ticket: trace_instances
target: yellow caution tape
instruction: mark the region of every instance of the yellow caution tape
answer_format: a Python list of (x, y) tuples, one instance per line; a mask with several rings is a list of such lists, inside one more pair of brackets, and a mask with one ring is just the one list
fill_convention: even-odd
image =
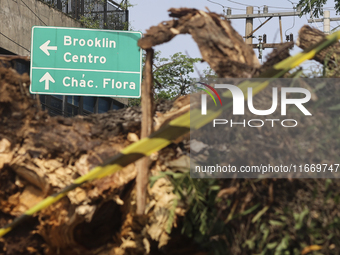
[[(66, 187), (59, 192), (46, 198), (4, 227), (0, 229), (0, 237), (5, 235), (18, 225), (34, 214), (56, 202), (66, 195), (70, 191), (89, 181), (107, 176), (116, 172), (131, 163), (145, 156), (148, 156), (155, 152), (160, 150), (168, 145), (174, 140), (190, 131), (190, 126), (192, 130), (198, 129), (211, 121), (219, 115), (224, 110), (233, 104), (229, 103), (216, 111), (208, 110), (207, 115), (202, 116), (200, 110), (194, 109), (173, 120), (167, 125), (155, 132), (150, 136), (132, 144), (123, 149), (120, 153), (101, 165), (94, 168), (87, 174), (76, 179), (73, 184)], [(327, 36), (325, 40), (310, 48), (302, 52), (288, 58), (280, 62), (257, 78), (268, 78), (263, 82), (252, 82), (246, 81), (240, 84), (239, 87), (247, 96), (247, 87), (253, 87), (253, 96), (266, 87), (272, 79), (278, 78), (290, 70), (296, 67), (305, 61), (311, 59), (322, 50), (336, 42), (340, 39), (340, 31)], [(227, 91), (222, 94), (222, 97), (231, 97), (230, 91)]]

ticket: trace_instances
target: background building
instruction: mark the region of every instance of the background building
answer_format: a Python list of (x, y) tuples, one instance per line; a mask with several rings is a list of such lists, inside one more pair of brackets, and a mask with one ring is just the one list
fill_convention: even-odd
[[(23, 1), (4, 1), (0, 10), (0, 17), (3, 22), (0, 28), (0, 55), (9, 55), (30, 56), (31, 34), (31, 30), (32, 26), (88, 27), (95, 28), (115, 30), (128, 30), (129, 20), (127, 1), (124, 0), (119, 3), (109, 0), (102, 0), (98, 1), (94, 0), (27, 0)], [(39, 95), (43, 110), (47, 109), (51, 116), (60, 115), (67, 117), (78, 115), (87, 115), (93, 113), (102, 113), (112, 109), (119, 109), (127, 106), (128, 102), (128, 98), (96, 97), (74, 96), (50, 95)], [(29, 62), (19, 59), (13, 59), (12, 66), (20, 73), (29, 72)]]

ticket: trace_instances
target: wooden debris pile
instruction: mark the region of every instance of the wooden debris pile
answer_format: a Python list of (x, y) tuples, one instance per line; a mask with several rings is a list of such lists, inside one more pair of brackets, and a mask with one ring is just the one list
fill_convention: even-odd
[[(123, 148), (140, 139), (141, 111), (137, 108), (132, 108), (84, 117), (67, 118), (59, 117), (52, 118), (40, 110), (39, 103), (31, 98), (28, 91), (29, 79), (28, 74), (20, 75), (10, 68), (0, 67), (0, 226), (3, 226), (41, 200), (68, 185), (76, 178), (85, 174), (93, 167), (116, 154)], [(96, 254), (100, 255), (113, 254), (158, 254), (162, 251), (167, 254), (199, 254), (199, 247), (191, 239), (181, 235), (181, 220), (187, 212), (186, 204), (178, 200), (172, 184), (165, 177), (158, 180), (149, 188), (145, 216), (136, 216), (136, 192), (134, 188), (136, 173), (135, 163), (130, 165), (114, 175), (88, 183), (70, 192), (65, 198), (36, 215), (24, 224), (0, 239), (0, 255), (25, 254)], [(199, 46), (203, 58), (220, 77), (235, 77), (250, 78), (262, 72), (288, 55), (288, 45), (280, 49), (261, 67), (252, 49), (244, 43), (242, 38), (231, 26), (229, 21), (214, 13), (208, 13), (194, 9), (180, 8), (182, 9), (170, 9), (170, 16), (176, 19), (163, 22), (149, 29), (138, 45), (144, 49), (150, 49), (154, 46), (168, 41), (178, 34), (190, 33)], [(256, 202), (265, 204), (266, 211), (274, 201), (273, 184), (254, 184), (247, 181), (232, 180), (222, 184), (223, 192), (219, 194), (221, 198), (235, 199), (228, 204), (221, 202), (217, 219), (222, 218), (225, 224), (230, 222), (236, 210), (247, 213), (247, 208)], [(229, 143), (225, 148), (230, 150), (229, 159), (249, 165), (257, 162), (258, 154), (265, 155), (269, 151), (267, 138), (273, 136), (273, 131), (266, 129), (256, 129), (250, 135), (240, 132), (230, 133), (232, 148)], [(156, 176), (161, 172), (188, 168), (188, 137), (185, 137), (150, 157), (151, 162), (150, 167), (152, 175)], [(155, 130), (181, 114), (189, 110), (189, 100), (186, 96), (174, 102), (171, 110), (166, 106), (158, 106), (163, 112), (156, 112), (155, 123)], [(241, 254), (241, 241), (245, 242), (250, 224), (234, 221), (229, 228), (236, 231), (241, 227), (240, 243), (229, 244), (235, 253)], [(304, 123), (314, 126), (311, 137), (317, 134), (320, 139), (327, 138), (325, 132), (335, 135), (330, 129), (322, 130), (321, 119), (319, 123)], [(315, 155), (319, 139), (303, 146), (308, 146), (306, 157)], [(287, 139), (281, 144), (274, 144), (280, 149), (295, 146), (293, 139)], [(332, 113), (319, 111), (320, 118), (328, 120)], [(285, 191), (289, 184), (287, 180), (277, 185)], [(338, 153), (338, 147), (330, 144), (331, 153)], [(263, 101), (269, 95), (267, 92), (258, 98)], [(209, 150), (204, 145), (197, 152)], [(323, 91), (334, 95), (337, 91)], [(285, 194), (285, 199), (289, 200), (289, 194)], [(293, 201), (301, 202), (300, 197)]]
[[(140, 108), (129, 108), (98, 115), (70, 118), (57, 117), (52, 118), (40, 110), (39, 103), (31, 98), (28, 91), (30, 82), (27, 74), (19, 75), (13, 69), (1, 67), (0, 72), (0, 214), (1, 227), (23, 213), (45, 197), (52, 194), (70, 184), (76, 178), (87, 173), (90, 169), (116, 154), (123, 148), (139, 139), (141, 116)], [(43, 254), (55, 254), (57, 249), (64, 254), (74, 254), (78, 252), (85, 254), (100, 254), (94, 250), (109, 242), (114, 243), (115, 249), (131, 250), (130, 245), (125, 240), (132, 242), (128, 228), (134, 228), (135, 221), (129, 223), (129, 219), (134, 217), (135, 204), (133, 188), (136, 175), (135, 165), (131, 164), (116, 174), (87, 184), (68, 193), (67, 197), (43, 211), (21, 227), (15, 229), (0, 241), (1, 254), (35, 254), (39, 251)], [(152, 215), (141, 226), (146, 229), (141, 240), (148, 236), (162, 246), (166, 244), (168, 239), (166, 213), (172, 202), (170, 194), (168, 199), (155, 193), (154, 189), (161, 193), (171, 193), (171, 188), (157, 184), (150, 192), (152, 197), (148, 209), (148, 215)], [(159, 126), (173, 116), (177, 116), (183, 109), (183, 100), (180, 100), (169, 113), (164, 112), (170, 105), (159, 105), (156, 122)], [(166, 155), (161, 154), (152, 156), (153, 163), (158, 169), (178, 153), (175, 147), (169, 149)], [(136, 254), (135, 249), (143, 249), (144, 245), (136, 245), (132, 254)], [(116, 236), (115, 243), (112, 238)], [(18, 245), (21, 241), (24, 245)]]

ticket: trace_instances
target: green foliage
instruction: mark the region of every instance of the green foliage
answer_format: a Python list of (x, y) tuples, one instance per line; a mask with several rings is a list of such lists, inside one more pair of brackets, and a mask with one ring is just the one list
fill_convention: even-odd
[(141, 106), (141, 98), (129, 98), (128, 103), (128, 107)]
[(214, 70), (209, 67), (203, 70), (203, 72), (204, 78), (218, 78), (218, 76)]
[(86, 28), (97, 29), (101, 28), (100, 27), (99, 20), (95, 20), (91, 17), (87, 16), (81, 16), (79, 20), (79, 21), (83, 23)]
[(96, 0), (94, 1), (86, 2), (85, 7), (85, 14), (80, 17), (79, 21), (83, 23), (85, 27), (95, 29), (101, 28), (105, 28), (113, 30), (128, 30), (130, 23), (124, 20), (125, 10), (133, 6), (128, 0), (124, 0), (118, 5), (120, 9), (111, 14), (109, 12), (107, 16), (107, 20), (104, 24), (104, 13), (98, 13), (94, 12), (98, 6), (105, 4), (105, 0)]
[(325, 57), (323, 67), (323, 76), (329, 78), (338, 78), (340, 74), (340, 59), (339, 54), (336, 53), (335, 49), (329, 49)]
[[(323, 15), (323, 9), (322, 9), (327, 2), (327, 0), (299, 0), (298, 6), (302, 7), (301, 8), (301, 13), (304, 14), (310, 14), (312, 9), (312, 13), (313, 17), (318, 17)], [(340, 2), (339, 0), (335, 0), (335, 9), (337, 14), (340, 13)]]
[(131, 4), (131, 2), (127, 0), (123, 0), (119, 5), (122, 10), (126, 10), (130, 7), (132, 7), (135, 5)]
[[(303, 184), (306, 181), (299, 181), (301, 187), (295, 187), (288, 181), (276, 182), (277, 196), (276, 201), (270, 205), (264, 205), (261, 201), (266, 200), (267, 189), (261, 181), (238, 180), (238, 191), (227, 199), (217, 198), (217, 194), (227, 181), (212, 179), (191, 179), (189, 172), (176, 172), (166, 171), (150, 178), (151, 186), (158, 178), (168, 178), (172, 183), (179, 200), (175, 203), (186, 209), (186, 214), (182, 222), (182, 233), (194, 240), (201, 249), (215, 255), (231, 254), (277, 255), (288, 254), (300, 255), (302, 251), (312, 245), (321, 247), (319, 251), (315, 250), (309, 253), (314, 255), (325, 254), (338, 254), (339, 249), (333, 249), (340, 246), (340, 219), (338, 214), (340, 191), (340, 183), (330, 179), (322, 181), (308, 181), (315, 192), (306, 189)], [(242, 212), (238, 208), (235, 212), (231, 213), (235, 204), (242, 205), (247, 193), (253, 193), (255, 189), (258, 195), (254, 195)], [(167, 230), (169, 234), (173, 222), (173, 215), (169, 219)], [(169, 216), (175, 211), (171, 209)]]
[(176, 173), (171, 171), (167, 171), (159, 174), (158, 176), (154, 176), (150, 178), (150, 183), (151, 187), (159, 178), (168, 178), (172, 183), (174, 187), (174, 193), (180, 198), (181, 202), (185, 204), (185, 208), (188, 208), (183, 225), (182, 233), (200, 243), (204, 240), (211, 234), (211, 232), (216, 224), (217, 211), (215, 207), (216, 201), (216, 196), (220, 188), (216, 179), (194, 179), (190, 177), (190, 172), (188, 171)]
[(166, 228), (166, 231), (169, 235), (171, 232), (172, 228), (175, 218), (175, 213), (178, 203), (178, 199), (174, 199), (174, 202), (173, 202), (171, 210), (170, 209), (169, 214), (168, 218), (169, 217)]
[(156, 99), (172, 99), (179, 96), (189, 94), (190, 90), (190, 85), (193, 84), (194, 80), (191, 76), (194, 72), (194, 64), (200, 61), (200, 58), (190, 58), (180, 52), (174, 54), (168, 58), (160, 58), (160, 52), (155, 52), (154, 65), (153, 71), (154, 73), (154, 83), (155, 95)]
[[(312, 245), (318, 245), (323, 248), (323, 252), (314, 251), (310, 254), (337, 254), (338, 251), (328, 249), (330, 244), (335, 247), (339, 242), (339, 232), (333, 230), (339, 226), (339, 216), (329, 216), (330, 211), (336, 212), (338, 210), (334, 207), (337, 196), (333, 195), (335, 190), (338, 194), (338, 184), (329, 179), (322, 182), (313, 182), (318, 184), (314, 189), (314, 195), (312, 191), (303, 191), (300, 189), (301, 192), (295, 202), (291, 201), (289, 206), (279, 206), (280, 201), (276, 202), (276, 206), (272, 205), (265, 215), (258, 219), (251, 229), (248, 229), (247, 238), (243, 245), (243, 251), (247, 251), (247, 254), (275, 255), (288, 254), (300, 254), (303, 249)], [(281, 195), (278, 199), (285, 200)]]
[[(154, 97), (155, 101), (163, 99), (167, 100), (171, 100), (179, 96), (189, 94), (190, 92), (190, 86), (194, 83), (194, 79), (190, 75), (194, 74), (194, 63), (200, 61), (200, 58), (190, 58), (180, 52), (174, 54), (168, 58), (160, 58), (161, 51), (156, 51), (154, 55), (153, 76), (154, 74)], [(140, 106), (141, 103), (141, 99), (129, 99), (129, 106)], [(145, 62), (145, 53), (143, 56), (143, 66)]]

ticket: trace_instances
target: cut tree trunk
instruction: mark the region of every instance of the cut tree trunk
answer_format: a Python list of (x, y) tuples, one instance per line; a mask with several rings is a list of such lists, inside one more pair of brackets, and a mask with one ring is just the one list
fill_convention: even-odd
[[(154, 99), (153, 88), (153, 75), (152, 70), (154, 53), (154, 49), (146, 49), (146, 60), (144, 70), (144, 79), (142, 85), (142, 96), (141, 100), (142, 106), (142, 113), (141, 136), (140, 134), (141, 139), (148, 137), (152, 133), (153, 129), (154, 104), (153, 99)], [(136, 211), (137, 215), (143, 215), (145, 211), (146, 203), (147, 192), (147, 188), (149, 176), (149, 168), (150, 162), (149, 157), (144, 157), (136, 163), (137, 167), (136, 188), (137, 192), (136, 197), (137, 208)]]
[[(325, 40), (326, 36), (323, 32), (317, 29), (311, 27), (307, 25), (304, 25), (300, 30), (298, 39), (296, 43), (297, 45), (298, 46), (305, 50), (316, 44), (321, 42)], [(332, 69), (336, 67), (338, 65), (340, 52), (340, 43), (336, 41), (336, 43), (324, 50), (323, 50), (314, 57), (314, 59), (324, 65), (324, 64), (328, 67)]]
[[(0, 67), (0, 228), (5, 225), (47, 196), (52, 194), (72, 183), (74, 179), (87, 173), (92, 168), (118, 153), (123, 148), (139, 139), (141, 123), (141, 112), (139, 108), (131, 108), (83, 117), (68, 118), (58, 117), (51, 118), (47, 113), (40, 110), (39, 102), (31, 98), (28, 88), (30, 82), (27, 74), (20, 75), (10, 68)], [(169, 211), (173, 209), (175, 195), (171, 183), (164, 178), (159, 180), (148, 191), (146, 217), (136, 217), (135, 164), (130, 165), (114, 175), (88, 183), (72, 191), (57, 203), (35, 215), (27, 222), (0, 239), (0, 254), (8, 255), (17, 254), (67, 254), (159, 254), (159, 248), (165, 248), (168, 254), (196, 254), (198, 247), (192, 241), (180, 236), (172, 239), (168, 233)], [(142, 48), (149, 49), (153, 46), (170, 40), (179, 33), (190, 33), (198, 44), (204, 60), (222, 77), (238, 77), (249, 78), (259, 72), (259, 63), (251, 47), (245, 44), (241, 36), (231, 27), (230, 23), (214, 13), (208, 13), (194, 9), (170, 9), (170, 16), (177, 18), (152, 27), (138, 43)], [(186, 156), (189, 150), (188, 143), (177, 141), (182, 144), (173, 144), (152, 156), (150, 173), (154, 174), (166, 170), (169, 162)], [(190, 110), (190, 101), (188, 97), (182, 97), (168, 107), (164, 105), (159, 105), (157, 114), (155, 130), (172, 119)], [(185, 210), (178, 207), (171, 227), (176, 225), (177, 216), (185, 214)], [(281, 59), (273, 56), (271, 64)], [(179, 235), (179, 229), (174, 229), (174, 235)]]
[(207, 13), (203, 11), (195, 9), (182, 8), (176, 9), (171, 7), (170, 12), (170, 17), (177, 18), (170, 21), (164, 21), (158, 25), (150, 28), (138, 44), (141, 48), (146, 49), (169, 41), (178, 34), (191, 34), (198, 46), (200, 50), (203, 60), (207, 62), (214, 71), (221, 77), (235, 77), (249, 78), (253, 76), (260, 64), (252, 48), (244, 42), (243, 38), (232, 28), (229, 21), (225, 20), (219, 15), (215, 13)]
[[(141, 112), (139, 108), (129, 108), (102, 114), (96, 114), (84, 117), (80, 116), (73, 118), (51, 117), (41, 110), (37, 101), (32, 99), (28, 90), (30, 82), (27, 74), (19, 75), (14, 69), (0, 67), (0, 227), (2, 227), (46, 197), (72, 183), (74, 179), (87, 173), (93, 167), (116, 154), (123, 148), (139, 139), (141, 122)], [(136, 174), (135, 164), (131, 164), (116, 174), (88, 183), (68, 193), (66, 197), (36, 215), (0, 239), (0, 254), (69, 254), (145, 254), (147, 250), (152, 255), (151, 241), (158, 243), (159, 247), (165, 247), (170, 239), (166, 229), (168, 225), (168, 210), (173, 207), (173, 195), (170, 182), (156, 183), (149, 193), (148, 200), (147, 217), (135, 217), (136, 195), (134, 185)], [(168, 149), (152, 158), (151, 171), (154, 173), (161, 170), (164, 163), (175, 156), (180, 156), (175, 146)], [(164, 110), (158, 113), (158, 121), (159, 125), (184, 110), (188, 112), (188, 101), (184, 104), (182, 99), (175, 103), (172, 113), (165, 114), (165, 110), (170, 108), (166, 105), (157, 107)]]

